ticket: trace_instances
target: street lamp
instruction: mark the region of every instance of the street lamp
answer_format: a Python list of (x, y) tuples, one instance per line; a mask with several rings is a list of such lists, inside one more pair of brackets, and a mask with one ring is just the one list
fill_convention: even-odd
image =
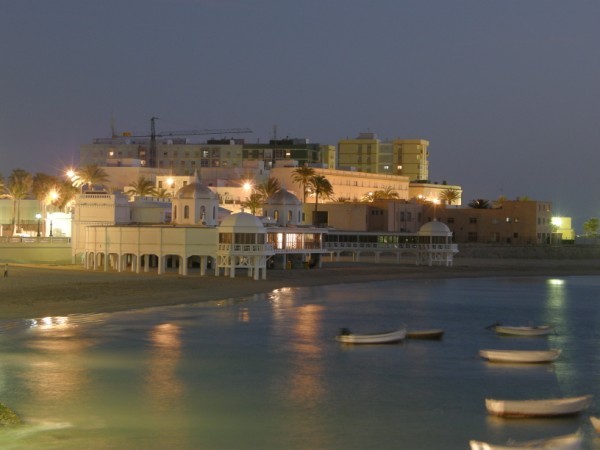
[(175, 181), (173, 178), (169, 177), (166, 181), (167, 184), (171, 190), (171, 196), (173, 199), (174, 195)]
[(49, 221), (49, 237), (53, 237), (53, 226), (52, 217), (52, 213), (48, 214)]
[(40, 231), (40, 220), (42, 216), (40, 213), (37, 213), (35, 217), (36, 217), (37, 221), (37, 237), (39, 237), (41, 236)]

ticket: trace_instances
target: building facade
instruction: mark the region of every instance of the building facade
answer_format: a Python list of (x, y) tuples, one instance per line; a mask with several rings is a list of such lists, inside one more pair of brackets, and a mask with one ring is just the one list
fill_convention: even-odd
[(423, 181), (429, 179), (428, 158), (429, 154), (428, 150), (429, 142), (421, 139), (408, 140), (404, 139), (398, 139), (387, 142), (380, 141), (374, 133), (362, 133), (355, 139), (339, 140), (338, 145), (338, 168), (346, 170), (355, 170), (363, 172), (406, 176), (411, 181), (419, 180)]
[(432, 205), (425, 205), (424, 220), (436, 220), (445, 223), (453, 233), (455, 243), (489, 243), (527, 245), (543, 245), (553, 243), (552, 206), (550, 202), (530, 201), (514, 201), (506, 200), (500, 207), (480, 209), (476, 208), (455, 208), (439, 205), (434, 208)]

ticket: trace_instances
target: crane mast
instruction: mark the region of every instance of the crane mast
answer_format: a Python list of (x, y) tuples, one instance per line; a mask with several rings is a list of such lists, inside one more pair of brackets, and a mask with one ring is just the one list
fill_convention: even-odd
[(159, 117), (151, 117), (150, 122), (150, 135), (129, 135), (129, 137), (150, 137), (150, 147), (147, 155), (146, 156), (146, 163), (147, 167), (156, 167), (157, 137), (193, 136), (194, 135), (229, 134), (241, 134), (252, 133), (252, 130), (248, 128), (214, 129), (183, 130), (181, 131), (166, 131), (156, 132), (156, 121)]

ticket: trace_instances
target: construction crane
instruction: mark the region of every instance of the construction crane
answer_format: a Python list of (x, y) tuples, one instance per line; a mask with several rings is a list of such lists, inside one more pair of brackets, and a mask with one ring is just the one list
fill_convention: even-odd
[(150, 120), (150, 135), (136, 135), (130, 134), (129, 137), (150, 137), (150, 148), (148, 153), (146, 156), (146, 163), (147, 167), (156, 167), (156, 151), (157, 147), (156, 140), (158, 136), (160, 138), (165, 137), (203, 135), (215, 135), (220, 134), (224, 135), (233, 134), (243, 134), (252, 133), (252, 130), (248, 128), (214, 129), (185, 130), (181, 131), (166, 131), (156, 132), (156, 121), (159, 117), (152, 117)]

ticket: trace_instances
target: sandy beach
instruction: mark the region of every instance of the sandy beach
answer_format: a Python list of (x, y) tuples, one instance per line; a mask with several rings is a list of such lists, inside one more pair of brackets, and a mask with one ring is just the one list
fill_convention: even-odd
[(236, 278), (192, 275), (184, 277), (174, 273), (161, 275), (150, 273), (138, 274), (127, 272), (86, 271), (80, 266), (10, 265), (8, 276), (0, 280), (0, 320), (20, 319), (88, 313), (110, 312), (156, 306), (171, 305), (232, 298), (273, 291), (278, 288), (407, 279), (426, 279), (457, 277), (600, 275), (600, 260), (557, 260), (456, 258), (453, 267), (430, 267), (405, 264), (361, 262), (325, 262), (322, 269), (269, 270), (266, 280), (257, 281), (240, 274)]

